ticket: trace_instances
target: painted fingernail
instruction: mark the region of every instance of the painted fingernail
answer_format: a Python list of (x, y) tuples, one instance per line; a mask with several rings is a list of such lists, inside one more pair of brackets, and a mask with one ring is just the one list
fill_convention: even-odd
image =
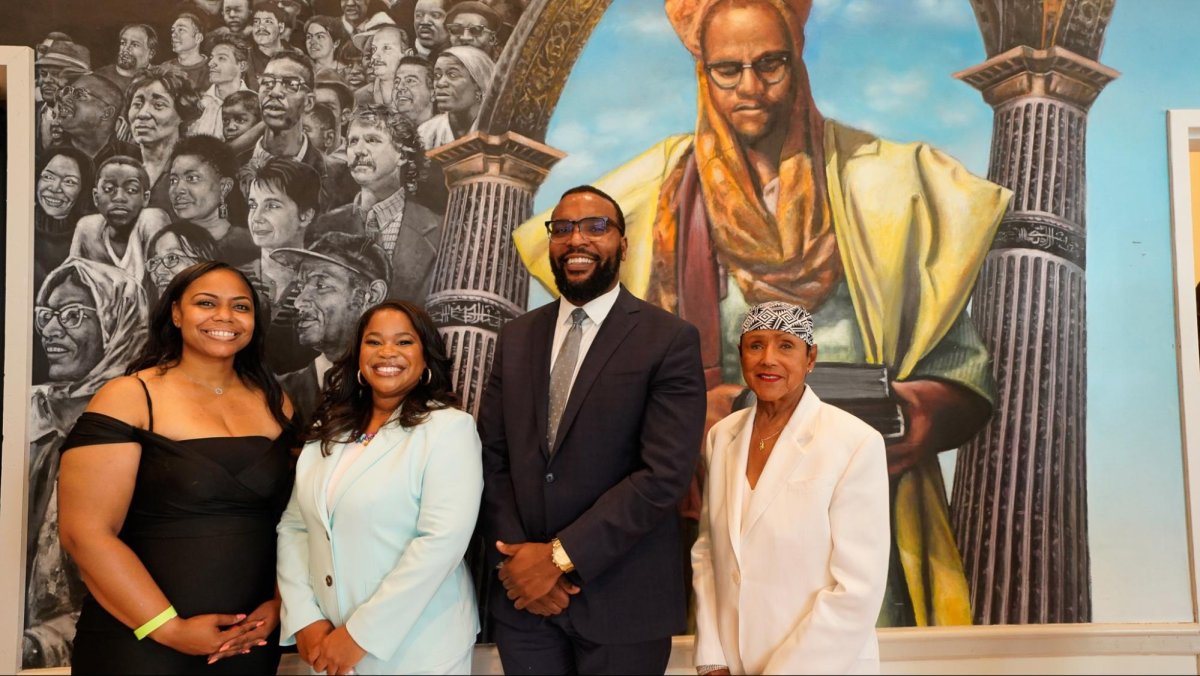
[(245, 619), (247, 615), (245, 614), (237, 614), (236, 617), (238, 621)]
[(260, 640), (257, 644), (259, 646), (266, 646), (267, 644), (268, 643), (264, 640)]
[(256, 629), (265, 625), (265, 620), (263, 621), (259, 621), (256, 626)]

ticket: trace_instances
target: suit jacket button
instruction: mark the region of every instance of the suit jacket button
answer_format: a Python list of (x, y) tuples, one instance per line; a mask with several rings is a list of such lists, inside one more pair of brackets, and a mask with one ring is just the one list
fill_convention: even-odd
[(331, 576), (327, 575), (325, 578), (325, 581), (326, 585), (331, 587), (333, 583), (333, 580)]
[(553, 473), (547, 473), (544, 478), (546, 483), (553, 483), (555, 479), (555, 477)]

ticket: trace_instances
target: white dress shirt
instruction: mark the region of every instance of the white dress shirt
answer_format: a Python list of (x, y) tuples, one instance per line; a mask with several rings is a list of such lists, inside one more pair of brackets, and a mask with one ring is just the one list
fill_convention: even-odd
[[(595, 298), (581, 306), (587, 315), (581, 326), (582, 333), (578, 356), (570, 381), (572, 386), (589, 349), (594, 341), (598, 329), (610, 312), (619, 294), (621, 286), (617, 284), (613, 289)], [(572, 323), (570, 314), (579, 307), (560, 297), (558, 317), (553, 338), (550, 368), (552, 373), (556, 359)], [(570, 388), (566, 394), (569, 398)]]

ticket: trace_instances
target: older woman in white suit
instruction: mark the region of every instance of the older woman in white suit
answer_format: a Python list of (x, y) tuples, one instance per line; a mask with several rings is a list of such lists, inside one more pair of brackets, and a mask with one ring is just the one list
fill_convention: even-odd
[(699, 674), (879, 673), (875, 622), (881, 607), (889, 563), (889, 490), (884, 441), (878, 432), (850, 414), (822, 402), (804, 383), (817, 358), (811, 315), (800, 306), (774, 301), (753, 306), (743, 324), (739, 350), (744, 378), (758, 400), (753, 407), (737, 411), (714, 425), (708, 434), (705, 455), (708, 469), (699, 536), (691, 552), (697, 608), (696, 663)]
[(300, 656), (317, 672), (331, 674), (470, 674), (472, 646), (479, 627), (473, 584), (463, 560), (477, 517), (482, 491), (481, 447), (472, 416), (455, 408), (445, 347), (432, 321), (422, 308), (404, 301), (386, 301), (366, 311), (358, 325), (355, 343), (327, 374), (324, 397), (297, 465), (295, 488), (278, 528), (278, 577), (282, 603), (282, 644), (296, 643)]

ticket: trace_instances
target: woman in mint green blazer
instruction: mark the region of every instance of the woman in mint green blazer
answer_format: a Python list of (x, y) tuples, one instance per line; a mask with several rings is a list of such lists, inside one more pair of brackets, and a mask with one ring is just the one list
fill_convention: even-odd
[(358, 322), (355, 344), (328, 372), (322, 401), (297, 466), (295, 488), (278, 528), (278, 578), (282, 601), (282, 645), (297, 644), (300, 656), (317, 672), (332, 674), (436, 674), (470, 673), (472, 648), (479, 625), (473, 586), (463, 558), (476, 523), (482, 490), (481, 448), (473, 417), (455, 407), (444, 344), (428, 314), (414, 304), (391, 300), (369, 309)]

